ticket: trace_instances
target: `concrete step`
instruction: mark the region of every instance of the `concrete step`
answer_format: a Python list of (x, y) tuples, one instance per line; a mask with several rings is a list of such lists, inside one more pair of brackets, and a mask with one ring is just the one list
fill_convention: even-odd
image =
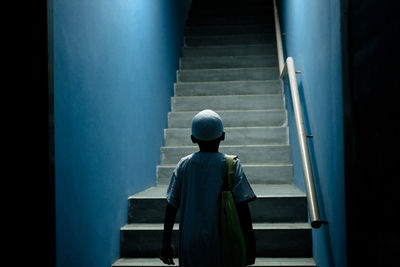
[[(234, 154), (238, 155), (242, 164), (262, 164), (266, 163), (270, 164), (289, 163), (291, 162), (291, 154), (290, 145), (221, 145), (219, 151), (226, 154)], [(161, 154), (161, 165), (173, 165), (178, 163), (181, 158), (185, 156), (193, 153), (199, 151), (198, 145), (194, 146), (165, 146), (160, 148)]]
[(185, 27), (184, 34), (186, 37), (193, 36), (200, 36), (219, 35), (223, 35), (246, 34), (275, 33), (274, 24), (270, 23), (266, 24), (242, 25), (214, 25)]
[(180, 70), (191, 69), (204, 69), (227, 68), (239, 68), (262, 67), (274, 67), (278, 66), (277, 56), (273, 55), (260, 55), (256, 56), (232, 56), (210, 57), (185, 57), (180, 59)]
[[(246, 126), (250, 127), (255, 126), (282, 126), (286, 125), (286, 110), (282, 109), (274, 110), (255, 110), (233, 111), (221, 111), (215, 110), (221, 117), (225, 128), (226, 127), (242, 127)], [(168, 128), (191, 128), (192, 119), (197, 113), (197, 111), (191, 111), (187, 112), (168, 112)]]
[(216, 46), (182, 47), (182, 57), (203, 57), (224, 56), (237, 56), (260, 55), (277, 55), (277, 50), (275, 44), (263, 44), (259, 45), (224, 45)]
[(186, 24), (188, 28), (192, 27), (207, 26), (237, 26), (241, 25), (243, 26), (247, 25), (270, 24), (274, 24), (274, 19), (273, 14), (263, 15), (258, 16), (238, 15), (230, 15), (228, 14), (224, 16), (210, 15), (195, 15), (189, 17)]
[[(315, 267), (316, 265), (315, 261), (311, 258), (263, 258), (259, 257), (261, 258), (256, 258), (255, 264), (251, 266), (258, 267), (278, 267), (282, 266), (293, 267)], [(168, 265), (162, 263), (159, 258), (119, 258), (111, 267), (143, 267), (141, 266), (150, 267), (164, 267)], [(174, 259), (176, 266), (180, 263), (178, 258)], [(203, 267), (208, 267), (207, 265)]]
[(204, 15), (215, 15), (224, 16), (229, 14), (230, 15), (261, 15), (268, 14), (272, 12), (273, 8), (271, 5), (265, 6), (267, 5), (239, 5), (231, 6), (233, 5), (229, 6), (220, 6), (222, 7), (217, 6), (212, 8), (205, 6), (207, 7), (201, 8), (194, 8), (190, 11), (189, 16)]
[(225, 35), (198, 36), (188, 36), (184, 38), (184, 44), (187, 46), (196, 46), (219, 45), (237, 45), (258, 44), (275, 43), (275, 33), (258, 33), (256, 34), (247, 34)]
[(219, 96), (195, 96), (173, 97), (171, 99), (171, 108), (172, 112), (187, 111), (200, 111), (204, 109), (221, 110), (254, 110), (277, 109), (284, 109), (283, 96), (279, 94), (272, 94), (270, 95), (237, 95)]
[[(226, 134), (225, 139), (220, 145), (235, 145), (239, 144), (244, 145), (271, 144), (288, 144), (288, 130), (285, 126), (283, 127), (225, 127), (224, 130)], [(191, 128), (170, 128), (164, 130), (165, 140), (165, 146), (189, 146), (193, 144), (190, 138), (191, 132)], [(261, 120), (260, 124), (264, 123)]]
[[(293, 165), (291, 164), (281, 163), (283, 164), (242, 164), (246, 176), (250, 183), (255, 184), (291, 184), (293, 181)], [(157, 184), (162, 185), (169, 184), (171, 176), (176, 166), (175, 164), (173, 165), (159, 165), (156, 170), (157, 176)]]
[[(312, 252), (311, 227), (308, 223), (252, 223), (256, 238), (256, 253), (257, 257), (311, 257)], [(121, 257), (158, 257), (160, 252), (162, 241), (163, 224), (128, 224), (121, 228)], [(179, 248), (178, 244), (179, 234), (179, 229), (177, 224), (175, 224), (172, 237), (174, 246), (175, 246), (177, 255), (179, 254)]]
[(202, 96), (225, 95), (251, 95), (274, 94), (282, 94), (282, 85), (280, 80), (262, 80), (258, 81), (232, 81), (202, 82), (180, 83), (174, 83), (174, 96)]
[[(257, 197), (255, 201), (250, 202), (249, 205), (253, 222), (307, 222), (307, 206), (305, 193), (292, 184), (272, 185), (260, 185), (254, 184), (252, 187)], [(167, 185), (160, 185), (148, 189), (132, 196), (128, 198), (128, 223), (163, 223), (165, 213)], [(180, 222), (180, 217), (178, 213), (175, 221)]]
[[(223, 6), (230, 5), (238, 5), (242, 4), (242, 1), (238, 0), (193, 0), (192, 2), (194, 7), (200, 6), (204, 6), (208, 5), (211, 9), (215, 5), (225, 5)], [(247, 0), (244, 2), (250, 4), (250, 5), (263, 3), (264, 4), (271, 4), (272, 1), (268, 0)]]
[(275, 67), (249, 68), (237, 68), (215, 69), (207, 69), (185, 70), (177, 70), (177, 82), (199, 82), (222, 81), (235, 81), (258, 80), (266, 80), (277, 79), (279, 76), (279, 71), (277, 66)]
[(237, 1), (233, 0), (229, 1), (225, 0), (204, 1), (202, 0), (197, 2), (193, 0), (191, 8), (193, 10), (214, 10), (218, 9), (223, 10), (238, 9), (236, 8), (245, 9), (258, 8), (272, 7), (272, 1), (260, 1), (262, 0), (256, 1), (252, 0), (242, 1)]

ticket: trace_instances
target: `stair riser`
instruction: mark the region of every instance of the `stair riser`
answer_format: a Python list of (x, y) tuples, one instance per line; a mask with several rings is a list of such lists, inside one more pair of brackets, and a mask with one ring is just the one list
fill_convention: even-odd
[(191, 9), (189, 14), (192, 16), (199, 14), (214, 14), (223, 16), (235, 14), (253, 15), (261, 14), (263, 15), (268, 12), (264, 10), (270, 10), (274, 7), (267, 2), (259, 3), (252, 3), (250, 4), (246, 2), (238, 3), (234, 4), (234, 5), (226, 3), (221, 3), (217, 1), (213, 4), (194, 4)]
[[(289, 184), (293, 182), (293, 169), (292, 165), (273, 165), (269, 166), (257, 165), (252, 166), (248, 165), (243, 167), (244, 171), (249, 182), (253, 184)], [(173, 171), (175, 167), (169, 166), (157, 166), (157, 178), (158, 184), (169, 184)]]
[(257, 11), (261, 9), (266, 9), (271, 10), (272, 6), (271, 1), (256, 1), (258, 2), (253, 1), (249, 2), (249, 1), (240, 1), (232, 2), (223, 1), (205, 2), (201, 1), (199, 2), (193, 2), (191, 8), (191, 14), (199, 12), (199, 13), (208, 12), (226, 12), (229, 14), (233, 11)]
[[(307, 222), (306, 197), (258, 197), (256, 201), (250, 202), (249, 206), (253, 222), (269, 222), (273, 223), (282, 222)], [(141, 198), (133, 199), (129, 199), (128, 218), (128, 223), (163, 223), (166, 205), (166, 198)], [(179, 212), (175, 220), (179, 223), (180, 220)]]
[(257, 45), (235, 46), (217, 46), (195, 47), (184, 47), (182, 50), (182, 57), (201, 57), (224, 56), (236, 56), (259, 55), (276, 55), (276, 44), (265, 44), (263, 45)]
[(311, 229), (294, 230), (288, 229), (283, 230), (273, 230), (263, 231), (255, 230), (256, 242), (256, 253), (257, 257), (312, 257), (312, 234)]
[(196, 46), (219, 45), (239, 45), (256, 44), (260, 44), (275, 43), (274, 33), (270, 33), (268, 34), (251, 34), (253, 35), (247, 34), (234, 35), (212, 36), (192, 36), (184, 38), (184, 44), (187, 46)]
[[(271, 110), (269, 111), (262, 111), (230, 112), (222, 111), (218, 112), (222, 119), (224, 127), (235, 127), (258, 126), (282, 126), (286, 124), (286, 110)], [(191, 128), (191, 124), (193, 116), (195, 116), (197, 112), (170, 112), (168, 115), (168, 128)]]
[[(224, 130), (226, 134), (225, 139), (221, 144), (226, 145), (239, 145), (237, 144), (246, 145), (269, 144), (288, 144), (287, 127), (265, 127), (263, 128), (225, 128)], [(191, 133), (191, 129), (165, 129), (165, 146), (193, 145), (193, 144), (190, 138)]]
[[(224, 0), (217, 0), (219, 1), (211, 0), (202, 0), (200, 1), (192, 1), (192, 4), (193, 2), (192, 8), (201, 8), (203, 7), (214, 8), (214, 5), (219, 6), (224, 6), (226, 7), (227, 5), (234, 6), (242, 5), (244, 3), (240, 1)], [(269, 4), (271, 6), (272, 1), (260, 0), (245, 0), (247, 1), (243, 2), (249, 5), (267, 5)]]
[(185, 36), (189, 37), (190, 36), (201, 36), (220, 35), (224, 35), (247, 34), (252, 34), (267, 33), (269, 34), (274, 33), (274, 26), (271, 22), (271, 24), (267, 24), (245, 25), (237, 25), (215, 26), (207, 26), (189, 27), (185, 29)]
[[(227, 147), (221, 146), (219, 150), (221, 153), (238, 155), (242, 164), (260, 164), (267, 163), (271, 164), (286, 163), (290, 163), (291, 159), (291, 155), (290, 146), (266, 146), (234, 147)], [(198, 151), (200, 149), (196, 146), (191, 147), (161, 147), (161, 165), (174, 165), (178, 163), (181, 158), (185, 156), (193, 153)]]
[[(250, 266), (255, 267), (281, 267), (285, 266), (290, 267), (314, 267), (317, 265), (310, 263), (303, 263), (300, 259), (298, 263), (291, 262), (287, 264), (282, 264), (279, 259), (278, 257), (273, 263), (267, 262), (269, 263), (263, 263), (261, 260), (258, 264), (257, 262), (253, 265)], [(152, 263), (150, 263), (145, 260), (135, 263), (122, 262), (117, 262), (112, 265), (112, 267), (144, 267), (142, 266), (151, 267), (164, 267), (167, 265), (163, 264), (158, 258), (155, 261), (151, 259)], [(175, 258), (175, 264), (178, 264), (179, 260)], [(206, 265), (205, 265), (202, 267), (210, 267)]]
[[(311, 229), (255, 229), (257, 257), (310, 257), (312, 253), (311, 240)], [(160, 252), (162, 240), (162, 229), (156, 230), (121, 230), (121, 257), (158, 257)], [(179, 236), (179, 230), (173, 230), (173, 243), (176, 249), (176, 255), (179, 254), (179, 244), (178, 240)]]
[(259, 9), (253, 8), (245, 10), (237, 8), (235, 9), (231, 9), (227, 10), (225, 7), (225, 9), (221, 9), (217, 10), (216, 9), (210, 10), (200, 10), (192, 12), (190, 12), (189, 16), (196, 17), (220, 16), (229, 16), (233, 15), (242, 16), (261, 16), (265, 14), (265, 8), (261, 8)]
[[(236, 26), (263, 24), (268, 24), (272, 25), (273, 21), (274, 21), (273, 16), (248, 16), (242, 15), (236, 16), (232, 15), (230, 16), (228, 15), (223, 17), (219, 16), (211, 15), (206, 16), (194, 16), (189, 18), (187, 22), (187, 26), (191, 27), (208, 26), (208, 27), (216, 25), (224, 26), (231, 26), (238, 25)], [(268, 26), (272, 29), (274, 27)]]
[(240, 56), (236, 57), (233, 56), (229, 57), (219, 57), (191, 58), (187, 57), (180, 60), (180, 70), (197, 69), (204, 69), (227, 68), (240, 68), (263, 67), (276, 67), (278, 64), (276, 56)]
[(204, 109), (221, 110), (254, 110), (277, 109), (283, 109), (283, 99), (281, 95), (255, 95), (253, 96), (210, 96), (188, 97), (173, 97), (171, 100), (171, 108), (173, 112), (186, 111), (196, 111), (198, 112)]
[(279, 76), (279, 72), (277, 67), (271, 67), (267, 68), (250, 68), (228, 69), (214, 69), (192, 70), (181, 70), (177, 71), (177, 82), (199, 82), (222, 81), (232, 81), (255, 80), (266, 80), (277, 79)]
[(211, 82), (189, 83), (175, 83), (174, 86), (175, 92), (175, 96), (201, 96), (224, 95), (250, 95), (257, 94), (255, 95), (266, 94), (282, 94), (282, 86), (280, 80), (269, 80), (267, 81), (239, 81)]

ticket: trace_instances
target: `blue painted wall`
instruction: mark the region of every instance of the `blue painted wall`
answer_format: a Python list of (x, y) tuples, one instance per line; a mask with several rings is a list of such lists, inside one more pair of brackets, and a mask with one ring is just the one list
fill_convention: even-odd
[[(296, 69), (302, 71), (297, 76), (307, 132), (314, 136), (309, 142), (317, 192), (322, 218), (329, 224), (313, 231), (313, 254), (318, 266), (346, 266), (345, 196), (344, 179), (344, 163), (342, 97), (341, 43), (340, 22), (340, 0), (316, 1), (290, 1), (281, 0), (279, 4), (281, 27), (282, 27), (285, 58), (290, 56), (294, 58)], [(295, 184), (304, 190), (304, 183), (295, 125), (288, 86), (285, 86), (286, 100), (290, 130), (290, 142), (293, 148), (292, 156), (295, 167)]]
[(119, 230), (127, 221), (127, 198), (133, 194), (155, 184), (156, 165), (161, 161), (159, 149), (163, 142), (163, 130), (167, 125), (167, 113), (170, 109), (170, 97), (173, 93), (173, 86), (176, 76), (186, 15), (190, 0), (170, 0), (166, 1), (152, 0), (52, 0), (52, 8), (54, 68), (54, 95), (56, 214), (56, 255), (58, 267), (86, 266), (109, 267), (119, 256)]

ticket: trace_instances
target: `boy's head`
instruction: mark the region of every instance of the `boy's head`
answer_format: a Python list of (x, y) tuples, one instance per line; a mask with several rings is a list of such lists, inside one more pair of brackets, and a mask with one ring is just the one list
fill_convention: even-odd
[(221, 117), (215, 112), (209, 109), (205, 109), (194, 116), (192, 120), (192, 133), (191, 137), (192, 141), (200, 146), (200, 150), (204, 149), (202, 150), (218, 150), (219, 142), (225, 139), (225, 134), (223, 130), (223, 125)]

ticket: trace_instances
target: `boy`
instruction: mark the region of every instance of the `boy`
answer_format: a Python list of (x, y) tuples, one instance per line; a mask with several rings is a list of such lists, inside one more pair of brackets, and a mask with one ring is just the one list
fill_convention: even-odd
[[(174, 248), (171, 242), (173, 226), (178, 208), (181, 214), (180, 229), (179, 262), (181, 267), (194, 267), (199, 266), (220, 267), (220, 247), (219, 232), (220, 197), (223, 184), (223, 178), (225, 166), (225, 155), (218, 152), (220, 142), (224, 140), (225, 134), (220, 116), (212, 110), (203, 110), (192, 118), (192, 142), (198, 144), (200, 151), (182, 158), (174, 171), (167, 192), (167, 205), (164, 224), (163, 243), (160, 259), (166, 264), (173, 265)], [(255, 240), (250, 212), (247, 203), (255, 199), (256, 197), (244, 173), (239, 160), (237, 160), (234, 185), (232, 190), (236, 204), (247, 247), (247, 264), (252, 265), (255, 261)]]

